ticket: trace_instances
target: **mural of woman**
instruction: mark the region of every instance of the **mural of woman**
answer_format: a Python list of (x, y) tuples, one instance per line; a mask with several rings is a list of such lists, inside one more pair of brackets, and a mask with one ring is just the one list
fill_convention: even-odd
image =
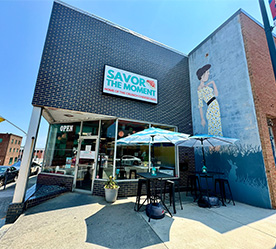
[(208, 134), (210, 135), (214, 135), (223, 136), (222, 131), (221, 123), (220, 110), (218, 102), (216, 98), (218, 95), (218, 91), (216, 85), (214, 81), (210, 81), (208, 82), (210, 72), (209, 71), (210, 67), (211, 69), (211, 64), (207, 64), (200, 68), (198, 69), (196, 73), (197, 76), (200, 81), (200, 85), (199, 85), (197, 90), (198, 96), (198, 106), (200, 113), (201, 120), (201, 124), (203, 127), (207, 124), (206, 123), (203, 113), (203, 100), (207, 105), (206, 118), (208, 122)]

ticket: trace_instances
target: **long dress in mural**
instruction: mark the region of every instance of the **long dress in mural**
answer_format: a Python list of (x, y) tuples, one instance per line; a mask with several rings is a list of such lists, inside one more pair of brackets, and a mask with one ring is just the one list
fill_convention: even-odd
[(218, 102), (215, 97), (213, 93), (213, 89), (208, 86), (206, 86), (197, 91), (198, 95), (198, 108), (203, 107), (203, 100), (207, 105), (206, 118), (208, 121), (208, 134), (210, 135), (214, 135), (223, 136), (222, 131), (221, 123), (220, 110)]

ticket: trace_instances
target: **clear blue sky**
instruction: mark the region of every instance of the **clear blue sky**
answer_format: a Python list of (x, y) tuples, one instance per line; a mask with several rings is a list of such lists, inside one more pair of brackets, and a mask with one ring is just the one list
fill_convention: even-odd
[[(232, 15), (241, 8), (258, 21), (262, 23), (258, 0), (143, 0), (63, 0), (68, 4), (85, 11), (96, 15), (155, 40), (175, 49), (187, 54)], [(0, 68), (1, 82), (0, 115), (12, 122), (27, 132), (32, 109), (31, 102), (38, 72), (53, 2), (52, 0), (0, 0)], [(47, 121), (42, 120), (36, 147), (44, 148), (48, 130)], [(1, 122), (0, 127), (0, 133), (12, 133), (26, 137), (23, 133), (6, 122)]]

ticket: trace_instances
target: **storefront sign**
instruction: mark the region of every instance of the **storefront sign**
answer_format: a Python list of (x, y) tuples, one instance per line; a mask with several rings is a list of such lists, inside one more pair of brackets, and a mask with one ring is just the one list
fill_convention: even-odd
[(276, 25), (276, 1), (274, 0), (269, 0), (269, 3), (273, 19), (274, 25)]
[(158, 103), (157, 94), (157, 88), (158, 90), (157, 80), (123, 70), (119, 69), (106, 65), (105, 68), (104, 81), (103, 88), (103, 92), (106, 93), (115, 95), (144, 101), (154, 103)]
[(95, 159), (95, 151), (88, 151), (84, 150), (86, 151), (80, 151), (80, 158), (83, 159)]

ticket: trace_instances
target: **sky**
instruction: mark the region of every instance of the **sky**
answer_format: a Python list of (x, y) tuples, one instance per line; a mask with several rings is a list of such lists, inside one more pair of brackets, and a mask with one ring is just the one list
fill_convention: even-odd
[[(141, 0), (64, 0), (64, 2), (74, 7), (103, 18), (164, 44), (183, 53), (187, 54), (214, 31), (237, 11), (241, 8), (258, 22), (263, 24), (258, 0)], [(0, 116), (6, 119), (27, 132), (32, 111), (32, 99), (49, 22), (53, 3), (53, 0), (0, 0), (0, 88), (1, 92), (0, 103)], [(48, 122), (42, 118), (36, 145), (36, 148), (45, 148), (48, 129)], [(23, 146), (25, 142), (26, 135), (9, 123), (5, 121), (0, 123), (0, 133), (12, 133), (23, 137)], [(268, 11), (269, 11), (268, 0), (264, 0)], [(269, 17), (272, 25), (271, 13), (268, 12)]]

